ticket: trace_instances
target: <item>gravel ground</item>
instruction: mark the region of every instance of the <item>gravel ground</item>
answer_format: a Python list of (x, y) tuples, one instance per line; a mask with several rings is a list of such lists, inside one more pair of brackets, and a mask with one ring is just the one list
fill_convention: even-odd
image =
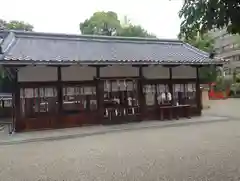
[(29, 143), (6, 146), (0, 146), (0, 181), (88, 181), (94, 180), (99, 181), (117, 181), (121, 180), (132, 181), (154, 181), (158, 180), (179, 181), (234, 181), (240, 180), (240, 119), (240, 110), (239, 112), (240, 99), (228, 99), (230, 100), (212, 101), (211, 109), (205, 111), (205, 114), (233, 117), (231, 121), (218, 122), (207, 124), (191, 125), (162, 128), (147, 129), (121, 132), (78, 138), (67, 140)]
[(235, 118), (240, 119), (240, 113), (239, 108), (240, 102), (240, 98), (235, 98), (237, 99), (218, 100), (214, 100), (210, 102), (211, 109), (210, 109), (203, 111), (207, 114), (222, 116), (227, 116)]
[(188, 180), (203, 181), (212, 180), (217, 181), (240, 180), (240, 133), (239, 129), (240, 125), (240, 121), (230, 121), (180, 127), (172, 127), (160, 129), (148, 129), (142, 130), (121, 132), (75, 139), (58, 141), (30, 143), (7, 146), (0, 146), (0, 181), (33, 181), (37, 180), (48, 181), (84, 181), (88, 180), (111, 181), (127, 180), (152, 181), (160, 180), (179, 181)]

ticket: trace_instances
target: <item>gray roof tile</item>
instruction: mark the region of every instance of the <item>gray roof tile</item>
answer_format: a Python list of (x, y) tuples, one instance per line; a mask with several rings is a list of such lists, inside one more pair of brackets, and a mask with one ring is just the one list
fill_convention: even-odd
[[(93, 36), (54, 34), (30, 32), (25, 32), (11, 31), (7, 37), (4, 37), (11, 43), (4, 53), (4, 57), (3, 60), (7, 61), (36, 62), (64, 62), (93, 63), (133, 63), (172, 64), (204, 64), (221, 63), (217, 60), (209, 59), (208, 53), (199, 50), (179, 40), (165, 40), (157, 39), (135, 38), (114, 37), (98, 36)], [(8, 40), (12, 37), (12, 41)]]

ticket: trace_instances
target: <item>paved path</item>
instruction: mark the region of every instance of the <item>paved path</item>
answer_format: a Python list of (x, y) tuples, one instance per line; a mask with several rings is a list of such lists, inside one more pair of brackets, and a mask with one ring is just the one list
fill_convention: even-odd
[(240, 160), (240, 121), (229, 121), (227, 122), (216, 122), (212, 124), (196, 124), (179, 127), (169, 127), (162, 129), (145, 129), (134, 131), (120, 132), (66, 140), (46, 142), (36, 142), (6, 146), (0, 146), (0, 180), (9, 181), (35, 181), (39, 180), (46, 181), (90, 181), (94, 180), (105, 181), (133, 180), (142, 181), (154, 181), (159, 180), (178, 181), (189, 180), (201, 181), (205, 180), (218, 181), (239, 180), (240, 172), (239, 166)]
[[(239, 167), (240, 163), (240, 121), (239, 100), (217, 101), (212, 103), (212, 109), (205, 111), (205, 115), (212, 115), (227, 116), (233, 118), (211, 121), (206, 119), (204, 124), (195, 124), (188, 122), (184, 124), (173, 124), (170, 126), (155, 126), (156, 122), (148, 123), (140, 123), (148, 125), (148, 127), (136, 129), (131, 125), (122, 125), (123, 131), (106, 131), (100, 134), (92, 134), (86, 137), (75, 137), (75, 139), (65, 139), (45, 141), (30, 142), (23, 144), (0, 145), (0, 180), (9, 181), (96, 181), (157, 181), (155, 180), (170, 181), (231, 181), (240, 180), (240, 171)], [(160, 124), (171, 124), (166, 122)], [(57, 135), (57, 131), (52, 133)], [(154, 127), (149, 126), (151, 123)], [(40, 132), (32, 134), (40, 134)]]
[(41, 141), (50, 141), (68, 139), (90, 136), (95, 135), (99, 135), (109, 133), (113, 133), (126, 131), (130, 131), (144, 129), (151, 129), (171, 127), (191, 125), (192, 124), (203, 124), (221, 121), (225, 121), (229, 120), (228, 117), (208, 116), (202, 116), (200, 117), (195, 117), (191, 119), (184, 119), (168, 121), (144, 121), (140, 123), (133, 123), (117, 125), (107, 126), (99, 126), (101, 125), (86, 127), (82, 127), (63, 129), (48, 130), (42, 131), (37, 131), (18, 133), (11, 135), (8, 134), (9, 132), (7, 128), (0, 132), (0, 145), (4, 145), (17, 144), (32, 142)]
[(240, 98), (235, 98), (237, 99), (218, 100), (214, 100), (210, 102), (211, 109), (206, 110), (205, 113), (209, 115), (226, 116), (234, 118), (240, 119)]

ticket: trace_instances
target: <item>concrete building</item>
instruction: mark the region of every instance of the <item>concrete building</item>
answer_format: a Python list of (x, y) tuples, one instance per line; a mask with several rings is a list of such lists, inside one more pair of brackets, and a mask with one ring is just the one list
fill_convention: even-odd
[(212, 38), (214, 39), (215, 43), (214, 47), (215, 51), (217, 54), (216, 56), (224, 59), (229, 61), (229, 63), (224, 65), (224, 69), (225, 75), (232, 75), (234, 71), (235, 70), (240, 73), (240, 36), (238, 35), (232, 35), (228, 33), (227, 33), (226, 29), (221, 29), (223, 30), (215, 30), (209, 33)]

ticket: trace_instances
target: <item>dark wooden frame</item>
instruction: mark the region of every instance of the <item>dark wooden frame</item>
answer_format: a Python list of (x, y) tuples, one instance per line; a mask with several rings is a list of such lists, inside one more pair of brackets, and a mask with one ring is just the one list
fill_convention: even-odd
[[(165, 66), (169, 68), (169, 78), (163, 79), (146, 79), (143, 75), (142, 69), (144, 66), (139, 65), (139, 77), (100, 77), (100, 70), (101, 66), (96, 66), (96, 76), (93, 80), (89, 81), (61, 81), (61, 67), (57, 65), (58, 81), (40, 82), (17, 82), (17, 69), (15, 69), (14, 84), (15, 86), (13, 94), (14, 94), (14, 123), (16, 131), (31, 130), (35, 129), (56, 128), (62, 128), (76, 126), (80, 126), (88, 124), (104, 124), (103, 113), (103, 86), (102, 80), (107, 79), (111, 80), (112, 79), (137, 79), (138, 83), (138, 91), (140, 107), (140, 117), (138, 117), (138, 121), (152, 119), (149, 115), (152, 113), (146, 113), (146, 108), (145, 101), (143, 93), (143, 86), (146, 84), (168, 84), (171, 93), (173, 96), (173, 84), (179, 84), (196, 83), (196, 97), (197, 107), (190, 110), (190, 116), (197, 115), (201, 115), (201, 95), (200, 88), (199, 71), (199, 67), (195, 65), (196, 69), (197, 78), (181, 79), (172, 79), (172, 67), (175, 67), (177, 65), (171, 66)], [(58, 102), (60, 103), (58, 107), (58, 113), (41, 116), (37, 118), (28, 118), (22, 119), (19, 117), (20, 113), (20, 88), (30, 88), (41, 87), (46, 86), (56, 87), (58, 92)], [(63, 93), (62, 91), (62, 87), (67, 85), (92, 85), (96, 86), (97, 106), (99, 110), (91, 112), (87, 111), (72, 115), (64, 114), (62, 110), (62, 97)], [(156, 117), (156, 119), (160, 119), (160, 117)]]

